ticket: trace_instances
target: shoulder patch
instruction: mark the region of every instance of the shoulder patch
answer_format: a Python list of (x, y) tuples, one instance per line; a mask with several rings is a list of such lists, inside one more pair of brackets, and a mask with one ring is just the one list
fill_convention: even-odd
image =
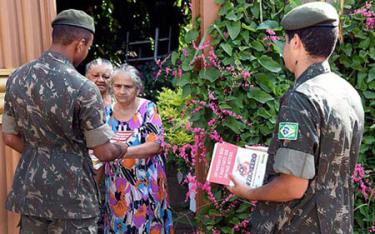
[(283, 140), (296, 140), (298, 136), (298, 123), (290, 122), (280, 122), (279, 124), (278, 139)]

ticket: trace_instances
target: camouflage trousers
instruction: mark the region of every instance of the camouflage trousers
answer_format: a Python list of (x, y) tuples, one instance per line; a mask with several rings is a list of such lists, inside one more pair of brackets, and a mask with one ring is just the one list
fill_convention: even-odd
[(97, 217), (93, 218), (85, 219), (54, 219), (37, 217), (33, 216), (23, 215), (22, 214), (20, 222), (20, 234), (97, 234), (98, 230), (97, 229), (97, 223), (98, 219)]

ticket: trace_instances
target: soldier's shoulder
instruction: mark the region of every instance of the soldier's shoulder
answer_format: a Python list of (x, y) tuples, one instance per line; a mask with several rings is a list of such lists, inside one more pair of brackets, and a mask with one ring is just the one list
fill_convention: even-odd
[(16, 77), (20, 74), (26, 73), (31, 68), (34, 66), (37, 60), (33, 60), (28, 63), (26, 63), (22, 65), (15, 69), (10, 73), (9, 78), (12, 78)]

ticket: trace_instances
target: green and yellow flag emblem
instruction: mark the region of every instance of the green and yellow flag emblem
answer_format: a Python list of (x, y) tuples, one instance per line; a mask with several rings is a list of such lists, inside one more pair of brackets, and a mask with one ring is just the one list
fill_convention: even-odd
[(296, 140), (298, 136), (298, 123), (288, 122), (280, 122), (279, 124), (278, 139), (283, 140)]

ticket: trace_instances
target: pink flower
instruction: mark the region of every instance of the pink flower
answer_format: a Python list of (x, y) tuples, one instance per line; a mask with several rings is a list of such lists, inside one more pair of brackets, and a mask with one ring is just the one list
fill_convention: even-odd
[(241, 73), (241, 75), (243, 78), (245, 80), (251, 76), (249, 75), (251, 75), (249, 71), (245, 70), (244, 69)]
[(276, 33), (271, 29), (267, 29), (266, 32), (270, 35), (276, 35)]
[(225, 32), (223, 33), (225, 40), (229, 37), (229, 33), (227, 32)]
[(165, 70), (167, 76), (168, 76), (171, 70), (169, 67), (166, 67)]
[(216, 119), (210, 119), (212, 120), (208, 121), (208, 126), (212, 127), (216, 122)]
[(183, 56), (187, 57), (188, 56), (188, 52), (186, 48), (183, 48), (182, 50)]
[(210, 133), (210, 137), (213, 141), (218, 142), (224, 141), (223, 140), (219, 133), (215, 130)]
[(366, 25), (368, 29), (373, 29), (375, 25), (375, 17), (370, 18), (370, 17), (366, 19)]

